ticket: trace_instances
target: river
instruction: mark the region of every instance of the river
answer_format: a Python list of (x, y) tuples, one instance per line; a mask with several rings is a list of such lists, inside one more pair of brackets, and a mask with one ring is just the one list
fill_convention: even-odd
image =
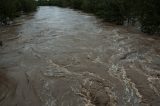
[(91, 14), (85, 13), (67, 8), (51, 7), (39, 7), (37, 12), (16, 19), (13, 25), (1, 28), (0, 33), (0, 39), (3, 43), (3, 45), (0, 49), (0, 106), (160, 106), (160, 38), (155, 36), (149, 36), (126, 27), (113, 25), (102, 21)]

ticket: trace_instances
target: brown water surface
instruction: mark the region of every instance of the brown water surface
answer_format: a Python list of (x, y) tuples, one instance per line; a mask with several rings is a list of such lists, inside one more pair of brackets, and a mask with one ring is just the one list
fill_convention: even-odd
[(0, 40), (3, 41), (3, 45), (0, 49), (0, 106), (160, 106), (160, 37), (149, 36), (129, 30), (121, 26), (117, 26), (103, 23), (98, 19), (91, 15), (70, 9), (55, 7), (40, 7), (37, 12), (29, 16), (22, 17), (16, 20), (15, 24), (5, 28), (1, 28), (0, 33)]

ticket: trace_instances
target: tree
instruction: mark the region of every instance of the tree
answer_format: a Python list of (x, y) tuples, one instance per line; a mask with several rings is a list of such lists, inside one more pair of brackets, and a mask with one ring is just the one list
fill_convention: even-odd
[(17, 0), (1, 0), (0, 3), (0, 21), (5, 24), (8, 22), (6, 21), (10, 19), (11, 20), (14, 18), (16, 14), (15, 15), (16, 11), (16, 8)]
[(144, 32), (152, 34), (155, 33), (159, 33), (160, 31), (160, 6), (159, 8), (160, 4), (160, 1), (158, 0), (144, 0), (138, 3), (140, 4), (139, 8), (140, 6), (139, 20), (141, 24), (141, 30)]
[(0, 0), (0, 22), (3, 24), (7, 24), (7, 21), (12, 20), (17, 16), (19, 15), (21, 11), (26, 12), (30, 12), (35, 10), (36, 8), (36, 4), (35, 0)]

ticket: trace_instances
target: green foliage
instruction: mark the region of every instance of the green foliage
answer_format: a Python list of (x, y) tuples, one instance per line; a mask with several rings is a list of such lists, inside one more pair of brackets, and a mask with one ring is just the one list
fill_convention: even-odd
[(11, 20), (20, 14), (20, 12), (30, 12), (35, 10), (36, 8), (36, 4), (35, 0), (0, 0), (0, 23), (6, 24), (7, 22), (7, 21)]
[(122, 1), (118, 0), (108, 0), (104, 2), (102, 2), (104, 3), (100, 5), (99, 8), (102, 8), (98, 10), (97, 13), (99, 15), (107, 21), (114, 22), (118, 24), (123, 24), (123, 23), (125, 19), (124, 11), (125, 12), (124, 6)]
[[(38, 0), (38, 5), (40, 6), (44, 5), (43, 6), (49, 5), (48, 1), (44, 0)], [(53, 2), (54, 1), (52, 1), (52, 2)], [(50, 0), (50, 1), (51, 1), (51, 0)]]
[(19, 0), (21, 6), (20, 11), (26, 12), (30, 12), (35, 10), (36, 8), (36, 4), (35, 0)]
[(144, 0), (146, 1), (142, 1), (138, 4), (140, 4), (139, 8), (140, 6), (139, 20), (141, 24), (141, 30), (144, 32), (152, 34), (155, 33), (160, 33), (160, 1), (158, 0)]
[(14, 14), (16, 11), (16, 7), (17, 1), (15, 0), (16, 1), (12, 0), (1, 0), (0, 3), (0, 21), (4, 23), (6, 23), (7, 19), (8, 16), (11, 20), (14, 16), (16, 15)]

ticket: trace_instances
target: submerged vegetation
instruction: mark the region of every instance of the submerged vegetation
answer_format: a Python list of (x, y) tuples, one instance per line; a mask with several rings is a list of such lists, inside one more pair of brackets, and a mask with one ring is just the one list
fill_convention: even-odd
[(16, 17), (23, 13), (27, 13), (35, 10), (37, 5), (36, 4), (35, 0), (0, 0), (0, 23), (3, 24), (7, 24), (8, 21), (11, 20)]
[(39, 0), (38, 3), (38, 5), (53, 5), (65, 7), (69, 7), (82, 10), (86, 12), (94, 13), (96, 15), (102, 18), (107, 21), (117, 23), (115, 24), (119, 24), (123, 25), (125, 21), (126, 22), (129, 24), (134, 24), (135, 22), (139, 22), (141, 26), (141, 30), (144, 32), (152, 34), (155, 33), (160, 33), (160, 0)]

